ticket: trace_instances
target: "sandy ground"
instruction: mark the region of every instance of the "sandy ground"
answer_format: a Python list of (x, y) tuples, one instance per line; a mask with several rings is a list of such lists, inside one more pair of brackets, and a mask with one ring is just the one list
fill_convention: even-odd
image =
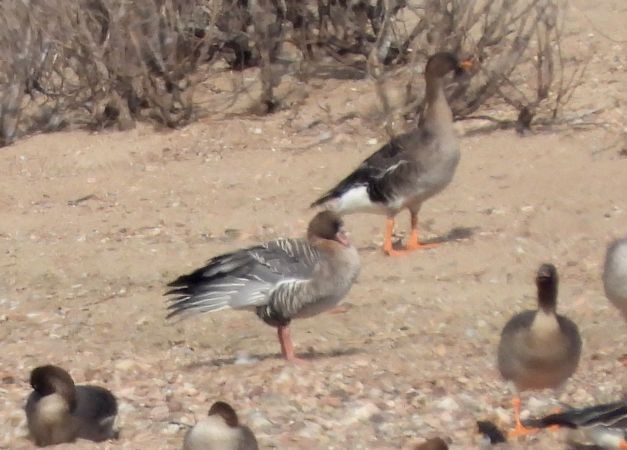
[[(627, 372), (618, 361), (627, 351), (624, 322), (603, 296), (600, 274), (606, 243), (627, 233), (627, 159), (620, 154), (625, 148), (626, 46), (599, 35), (598, 29), (615, 39), (626, 39), (627, 6), (621, 1), (605, 1), (594, 7), (580, 0), (574, 15), (578, 45), (596, 48), (591, 70), (574, 103), (577, 108), (602, 110), (593, 120), (603, 125), (545, 130), (523, 138), (510, 131), (475, 134), (468, 123), (460, 124), (462, 159), (454, 182), (444, 193), (425, 204), (420, 217), (425, 239), (444, 241), (439, 247), (394, 260), (380, 252), (384, 218), (365, 215), (349, 216), (346, 221), (362, 257), (362, 274), (345, 301), (350, 311), (293, 323), (296, 350), (314, 361), (308, 368), (287, 366), (279, 357), (275, 332), (248, 312), (222, 312), (172, 324), (165, 321), (164, 284), (216, 254), (279, 236), (300, 236), (313, 213), (306, 206), (386, 140), (381, 125), (361, 118), (355, 105), (367, 98), (375, 102), (370, 81), (327, 80), (316, 89), (298, 112), (284, 111), (269, 117), (207, 118), (182, 130), (162, 132), (143, 126), (126, 133), (69, 132), (31, 137), (0, 151), (0, 340), (0, 449), (29, 448), (22, 409), (30, 369), (45, 362), (67, 367), (76, 381), (106, 385), (120, 400), (121, 440), (99, 444), (80, 442), (58, 448), (179, 449), (186, 426), (204, 414), (214, 399), (230, 401), (257, 435), (263, 449), (399, 449), (436, 435), (446, 436), (453, 449), (479, 448), (481, 441), (474, 431), (476, 419), (492, 419), (505, 428), (511, 424), (508, 391), (494, 366), (499, 330), (514, 312), (534, 306), (534, 274), (540, 262), (553, 261), (561, 272), (560, 310), (578, 323), (585, 343), (580, 368), (561, 393), (537, 392), (524, 395), (527, 414), (550, 412), (554, 397), (576, 406), (618, 399), (627, 391)], [(563, 448), (562, 435), (546, 433), (510, 444), (510, 448)], [(337, 123), (322, 108), (338, 114), (357, 112), (357, 117)], [(397, 235), (403, 237), (409, 217), (401, 215)], [(322, 119), (316, 127), (303, 127), (318, 117)]]

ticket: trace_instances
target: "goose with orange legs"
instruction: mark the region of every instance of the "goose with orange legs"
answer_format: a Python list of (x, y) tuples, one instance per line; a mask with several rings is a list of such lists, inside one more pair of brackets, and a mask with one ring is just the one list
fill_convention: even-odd
[[(472, 67), (472, 60), (459, 61), (455, 55), (443, 52), (431, 56), (428, 60), (425, 71), (426, 89), (424, 114), (418, 128), (395, 137), (364, 161), (350, 174), (313, 203), (311, 207), (321, 205), (342, 215), (359, 212), (387, 215), (383, 249), (389, 255), (398, 255), (421, 248), (428, 248), (434, 245), (421, 243), (418, 228), (418, 214), (423, 203), (447, 187), (452, 180), (460, 158), (460, 154), (453, 126), (453, 115), (444, 93), (444, 77), (452, 71), (459, 76)], [(396, 217), (402, 209), (409, 209), (411, 230), (404, 249), (394, 250), (392, 240)]]
[(524, 311), (513, 316), (507, 323), (502, 331), (498, 349), (498, 367), (504, 379), (515, 386), (515, 394), (513, 401), (516, 425), (509, 436), (521, 436), (537, 431), (524, 427), (520, 420), (521, 401), (519, 396), (520, 392), (533, 389), (558, 388), (575, 372), (580, 359), (582, 344), (577, 325), (566, 317), (557, 313), (558, 274), (556, 268), (551, 264), (543, 264), (538, 270), (536, 278), (538, 309)]

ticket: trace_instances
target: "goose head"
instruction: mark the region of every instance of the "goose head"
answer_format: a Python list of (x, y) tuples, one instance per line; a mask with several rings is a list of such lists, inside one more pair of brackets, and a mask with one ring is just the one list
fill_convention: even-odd
[(343, 221), (339, 215), (331, 211), (327, 210), (318, 213), (310, 222), (308, 227), (307, 236), (310, 242), (315, 242), (320, 240), (335, 241), (345, 247), (349, 247), (351, 245), (347, 234), (344, 228)]
[(425, 70), (425, 78), (432, 79), (442, 78), (450, 72), (454, 72), (456, 76), (464, 75), (474, 64), (472, 59), (467, 59), (460, 62), (454, 54), (447, 52), (441, 52), (433, 55), (428, 59)]
[(234, 428), (239, 427), (239, 420), (237, 414), (233, 408), (227, 403), (222, 401), (218, 401), (213, 404), (209, 410), (208, 416), (220, 416), (227, 426)]
[(538, 304), (541, 309), (548, 313), (554, 312), (556, 308), (558, 284), (558, 276), (556, 267), (552, 264), (542, 264), (538, 270), (536, 278), (536, 283), (538, 294)]
[(57, 394), (64, 398), (71, 411), (76, 407), (76, 396), (75, 385), (70, 375), (63, 369), (57, 366), (51, 365), (46, 365), (35, 368), (31, 371), (30, 378), (30, 384), (35, 391), (43, 397), (48, 395)]
[(428, 440), (425, 442), (414, 447), (415, 450), (448, 450), (448, 446), (446, 442), (440, 437), (436, 437)]

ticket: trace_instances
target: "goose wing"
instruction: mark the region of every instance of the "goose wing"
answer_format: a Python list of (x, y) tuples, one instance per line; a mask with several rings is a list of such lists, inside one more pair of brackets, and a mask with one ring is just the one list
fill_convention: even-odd
[(404, 190), (404, 185), (409, 185), (424, 172), (424, 165), (409, 151), (410, 145), (414, 150), (418, 146), (428, 146), (431, 140), (426, 132), (420, 130), (417, 136), (416, 131), (400, 135), (394, 138), (365, 160), (350, 174), (309, 206), (313, 207), (321, 205), (332, 199), (340, 198), (350, 190), (365, 187), (372, 202), (384, 202), (393, 200), (395, 192)]
[(546, 427), (554, 425), (565, 426), (571, 428), (579, 428), (598, 427), (627, 429), (627, 401), (596, 405), (590, 407), (573, 409), (560, 413), (552, 414), (539, 419), (533, 419), (529, 421), (531, 426), (540, 427)]
[(174, 295), (169, 306), (169, 317), (184, 313), (219, 311), (228, 308), (243, 309), (267, 305), (274, 296), (285, 297), (293, 296), (308, 283), (314, 268), (320, 257), (318, 250), (302, 239), (278, 239), (261, 245), (218, 256), (212, 259), (204, 266), (187, 275), (183, 275), (169, 284), (173, 288), (165, 295)]

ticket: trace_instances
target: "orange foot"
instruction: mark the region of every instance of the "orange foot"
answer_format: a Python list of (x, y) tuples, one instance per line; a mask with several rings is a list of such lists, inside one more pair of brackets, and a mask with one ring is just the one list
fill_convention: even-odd
[(623, 440), (619, 443), (619, 449), (627, 449), (627, 441)]
[(383, 249), (386, 254), (390, 256), (404, 256), (416, 250), (423, 249), (427, 249), (436, 247), (440, 244), (435, 243), (425, 244), (420, 243), (417, 241), (410, 241), (404, 248), (394, 249), (391, 243), (387, 244), (387, 242), (383, 247)]
[(527, 428), (522, 425), (522, 423), (518, 422), (517, 423), (514, 429), (510, 430), (508, 434), (509, 437), (517, 437), (530, 435), (538, 432), (540, 430), (537, 428)]

